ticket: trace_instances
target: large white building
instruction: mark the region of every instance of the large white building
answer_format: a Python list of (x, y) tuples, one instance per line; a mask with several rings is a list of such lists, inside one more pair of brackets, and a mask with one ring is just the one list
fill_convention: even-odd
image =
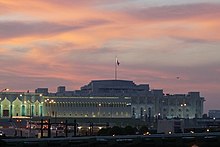
[(200, 92), (191, 92), (184, 94), (165, 95), (162, 90), (150, 90), (149, 85), (147, 84), (136, 85), (133, 81), (119, 80), (95, 80), (84, 86), (80, 90), (70, 91), (66, 91), (64, 86), (59, 86), (56, 93), (49, 93), (48, 88), (36, 88), (35, 93), (23, 92), (22, 93), (16, 92), (0, 92), (0, 117), (13, 117), (24, 116), (39, 117), (43, 116), (58, 117), (82, 118), (86, 117), (91, 118), (137, 118), (146, 121), (152, 118), (187, 118), (202, 117), (204, 98), (200, 96)]

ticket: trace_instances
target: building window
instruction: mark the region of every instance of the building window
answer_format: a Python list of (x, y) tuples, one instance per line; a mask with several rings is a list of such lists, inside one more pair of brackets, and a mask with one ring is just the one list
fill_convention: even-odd
[(3, 116), (9, 116), (9, 110), (3, 110)]
[(132, 115), (135, 116), (135, 108), (133, 106), (132, 111)]

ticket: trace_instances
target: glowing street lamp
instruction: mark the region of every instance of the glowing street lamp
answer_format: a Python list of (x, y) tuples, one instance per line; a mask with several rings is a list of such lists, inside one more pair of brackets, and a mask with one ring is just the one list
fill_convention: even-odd
[(185, 102), (184, 104), (181, 104), (181, 107), (186, 106)]
[(182, 108), (182, 116), (184, 119), (184, 112), (185, 108), (187, 105), (188, 104), (184, 103), (180, 105)]
[[(52, 104), (53, 104), (57, 103), (52, 99), (53, 100), (48, 99), (47, 98), (44, 102), (48, 104), (49, 108), (49, 116), (51, 116), (51, 114)], [(56, 116), (55, 115), (55, 117), (56, 117)]]

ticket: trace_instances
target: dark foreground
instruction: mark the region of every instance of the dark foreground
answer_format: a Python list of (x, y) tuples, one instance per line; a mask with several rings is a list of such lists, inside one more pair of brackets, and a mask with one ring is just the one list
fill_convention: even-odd
[(91, 147), (104, 147), (102, 146), (109, 147), (117, 147), (121, 146), (132, 147), (134, 146), (139, 147), (219, 147), (220, 145), (220, 133), (202, 133), (200, 134), (173, 134), (169, 135), (161, 134), (156, 134), (145, 136), (138, 135), (124, 136), (102, 136), (80, 137), (58, 138), (40, 138), (42, 139), (34, 138), (1, 138), (0, 142), (0, 146), (3, 147), (30, 147), (28, 146), (35, 147)]

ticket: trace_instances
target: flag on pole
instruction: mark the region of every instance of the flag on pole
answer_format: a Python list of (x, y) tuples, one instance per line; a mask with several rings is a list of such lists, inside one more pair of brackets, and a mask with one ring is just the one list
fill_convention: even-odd
[(119, 67), (120, 63), (116, 57), (116, 63)]

